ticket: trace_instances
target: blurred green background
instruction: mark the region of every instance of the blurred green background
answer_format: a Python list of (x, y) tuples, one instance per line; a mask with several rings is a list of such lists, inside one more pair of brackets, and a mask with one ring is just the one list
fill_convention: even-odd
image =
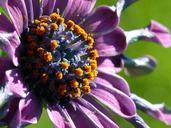
[[(142, 97), (153, 103), (159, 103), (164, 102), (169, 106), (171, 106), (171, 70), (171, 61), (170, 57), (171, 53), (171, 48), (165, 49), (160, 46), (156, 44), (153, 44), (149, 42), (141, 42), (143, 41), (136, 43), (129, 46), (125, 53), (127, 55), (130, 57), (137, 57), (149, 54), (153, 56), (157, 59), (158, 63), (156, 70), (152, 73), (148, 75), (141, 77), (128, 77), (122, 72), (120, 75), (124, 77), (128, 82), (130, 86), (132, 92), (137, 94)], [(139, 0), (139, 1), (125, 10), (122, 15), (121, 20), (120, 26), (126, 30), (129, 30), (143, 27), (147, 25), (150, 21), (152, 19), (154, 19), (164, 24), (171, 29), (171, 0)], [(171, 126), (167, 126), (163, 123), (152, 118), (142, 113), (139, 114), (143, 116), (143, 117), (145, 121), (149, 124), (151, 128), (171, 128)], [(45, 111), (45, 109), (38, 124), (36, 125), (28, 126), (28, 128), (52, 128), (52, 126)], [(121, 128), (133, 128), (131, 125), (122, 119), (118, 118), (115, 119), (119, 122)], [(117, 0), (97, 0), (97, 6), (103, 4), (111, 5), (117, 2), (115, 1)]]

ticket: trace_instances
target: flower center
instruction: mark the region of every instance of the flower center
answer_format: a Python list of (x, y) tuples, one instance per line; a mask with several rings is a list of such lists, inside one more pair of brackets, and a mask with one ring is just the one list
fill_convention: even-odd
[(57, 13), (53, 13), (48, 16), (43, 16), (35, 20), (29, 25), (28, 29), (23, 32), (21, 38), (22, 46), (20, 54), (20, 63), (22, 72), (25, 80), (28, 85), (30, 90), (40, 97), (49, 102), (57, 102), (61, 103), (68, 100), (80, 97), (84, 94), (88, 94), (91, 90), (90, 82), (91, 82), (97, 74), (97, 65), (98, 51), (93, 48), (94, 39), (92, 38), (91, 34), (86, 33), (84, 29), (70, 20), (65, 23), (64, 19)]

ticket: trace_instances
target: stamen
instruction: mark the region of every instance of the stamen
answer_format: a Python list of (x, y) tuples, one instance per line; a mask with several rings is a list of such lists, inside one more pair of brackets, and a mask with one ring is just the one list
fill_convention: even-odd
[(60, 14), (55, 12), (47, 16), (43, 16), (33, 21), (29, 26), (28, 31), (24, 31), (21, 38), (22, 43), (23, 47), (20, 53), (21, 57), (20, 63), (24, 79), (28, 84), (31, 90), (46, 101), (54, 103), (59, 102), (68, 101), (75, 98), (78, 98), (83, 95), (91, 92), (90, 82), (97, 76), (97, 58), (99, 57), (98, 52), (93, 46), (95, 41), (91, 34), (87, 33), (84, 29), (75, 23), (71, 19), (65, 22), (64, 18), (59, 15)]

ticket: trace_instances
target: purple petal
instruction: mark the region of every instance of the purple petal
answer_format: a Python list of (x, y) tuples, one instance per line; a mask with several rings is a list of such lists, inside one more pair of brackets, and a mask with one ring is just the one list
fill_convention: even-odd
[(99, 37), (95, 38), (95, 48), (97, 49), (100, 56), (100, 57), (109, 56), (115, 56), (123, 52), (127, 46), (126, 39), (126, 38), (123, 31), (119, 28), (114, 29), (112, 32), (111, 32), (102, 36), (97, 36)]
[(97, 0), (73, 0), (72, 4), (69, 9), (68, 7), (67, 9), (64, 14), (65, 14), (64, 17), (68, 20), (72, 20), (76, 22), (77, 23), (81, 23), (79, 22), (83, 21), (84, 18), (87, 17), (90, 12), (91, 12), (95, 5), (96, 1)]
[(55, 128), (75, 128), (75, 125), (73, 123), (66, 110), (63, 109), (65, 108), (61, 108), (58, 106), (52, 106), (48, 107), (47, 111), (50, 119), (52, 122)]
[(94, 127), (103, 128), (103, 127), (106, 128), (118, 128), (120, 127), (116, 124), (110, 119), (108, 117), (98, 110), (91, 104), (85, 100), (83, 99), (79, 99), (79, 101), (80, 102), (76, 103), (77, 109), (85, 115), (94, 125)]
[(41, 4), (39, 0), (32, 0), (33, 8), (34, 15), (34, 19), (39, 18), (42, 14), (42, 10), (43, 12), (42, 7), (42, 2)]
[(155, 118), (164, 122), (169, 125), (171, 125), (171, 109), (165, 108), (167, 107), (163, 104), (152, 104), (144, 99), (134, 94), (132, 94), (131, 98), (133, 99), (138, 109), (139, 109)]
[(20, 44), (20, 40), (16, 32), (12, 32), (14, 33), (0, 33), (0, 47), (7, 53), (9, 57), (13, 62), (14, 65), (17, 66), (18, 66), (19, 62), (18, 64), (18, 54), (19, 50), (18, 49)]
[(5, 32), (11, 32), (15, 31), (15, 30), (14, 26), (10, 21), (4, 14), (0, 13), (0, 33)]
[[(98, 58), (98, 69), (101, 69), (101, 68), (104, 69), (105, 68), (106, 71), (109, 72), (113, 73), (114, 74), (120, 72), (122, 70), (122, 67), (124, 65), (120, 64), (119, 66), (111, 60), (116, 58), (105, 58), (105, 57), (100, 57), (100, 58)], [(121, 60), (116, 61), (119, 63), (121, 62)], [(120, 62), (118, 62), (118, 61), (120, 61)]]
[(94, 82), (97, 83), (106, 83), (102, 85), (105, 85), (106, 87), (115, 88), (129, 96), (130, 96), (130, 91), (128, 83), (123, 78), (116, 74), (114, 74), (105, 70), (105, 68), (101, 69), (103, 68), (97, 70), (99, 71), (98, 76), (99, 77), (96, 77)]
[[(34, 17), (33, 6), (32, 0), (24, 0), (26, 5), (28, 17), (28, 21), (30, 24), (32, 20), (33, 22)], [(36, 1), (38, 0), (33, 0)]]
[(87, 32), (92, 33), (96, 35), (103, 34), (113, 31), (116, 26), (118, 23), (118, 18), (116, 12), (109, 8), (110, 7), (104, 6), (100, 6), (102, 7), (99, 7), (90, 14), (81, 25)]
[(55, 8), (56, 0), (42, 0), (43, 8), (43, 15), (48, 15), (53, 12), (54, 8)]
[(94, 99), (95, 97), (95, 100), (99, 101), (99, 102), (107, 107), (120, 116), (125, 118), (129, 118), (128, 119), (133, 117), (136, 113), (136, 109), (134, 104), (130, 97), (125, 94), (122, 92), (114, 88), (111, 88), (103, 85), (103, 83), (98, 83), (96, 88), (92, 89), (91, 93), (90, 94)]
[(10, 69), (14, 67), (11, 61), (12, 60), (7, 59), (9, 58), (4, 58), (0, 57), (0, 72), (1, 70), (0, 77), (0, 81), (1, 85), (4, 80), (5, 76), (5, 71)]
[(15, 96), (20, 97), (26, 97), (27, 93), (26, 95), (27, 89), (23, 82), (20, 71), (18, 70), (20, 69), (12, 69), (14, 70), (10, 70), (6, 71), (6, 75), (7, 87), (8, 85), (10, 90)]
[(16, 111), (17, 112), (20, 99), (19, 98), (15, 98), (11, 100), (10, 101), (8, 107), (8, 112), (4, 118), (0, 120), (0, 123), (3, 123), (4, 125), (4, 123), (9, 125), (15, 115)]
[[(56, 0), (56, 3), (54, 8), (54, 12), (58, 11), (56, 10), (59, 9), (61, 15), (63, 15), (65, 9), (66, 14), (68, 10), (69, 12), (70, 7), (71, 8), (73, 0), (61, 0), (63, 1), (59, 0)], [(47, 1), (48, 1), (49, 0), (47, 0)]]
[(18, 34), (20, 35), (23, 31), (23, 30), (27, 28), (28, 24), (28, 18), (26, 6), (24, 1), (22, 0), (14, 0), (9, 2), (9, 0), (1, 0), (0, 3), (1, 6), (4, 7), (5, 11), (7, 12), (11, 19)]
[(153, 39), (152, 37), (151, 40), (152, 41), (157, 42), (161, 44), (162, 46), (166, 47), (166, 48), (171, 46), (171, 34), (169, 30), (167, 28), (156, 21), (151, 21), (150, 25), (148, 27), (149, 31), (153, 33), (154, 35)]
[(39, 119), (42, 112), (42, 106), (40, 102), (34, 95), (30, 94), (24, 99), (21, 99), (19, 102), (19, 106), (17, 111), (12, 121), (11, 122), (10, 126), (14, 128), (16, 128), (24, 126), (30, 124), (36, 124)]

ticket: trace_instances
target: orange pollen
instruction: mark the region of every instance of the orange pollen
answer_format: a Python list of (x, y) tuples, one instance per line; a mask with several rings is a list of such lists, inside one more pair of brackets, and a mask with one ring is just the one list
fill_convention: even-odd
[(82, 85), (84, 86), (88, 86), (90, 83), (88, 79), (86, 78), (85, 77), (82, 81)]
[(64, 18), (60, 17), (58, 17), (57, 22), (58, 26), (59, 25), (64, 23)]
[(41, 36), (42, 35), (46, 32), (46, 30), (44, 26), (38, 26), (36, 30), (37, 35)]
[(97, 64), (91, 64), (91, 69), (93, 70), (97, 70)]
[(83, 93), (86, 94), (90, 93), (91, 91), (91, 90), (90, 86), (83, 86), (82, 89)]
[(70, 83), (71, 87), (76, 88), (78, 88), (79, 84), (76, 80), (71, 80)]
[(98, 51), (95, 49), (91, 51), (90, 52), (90, 57), (91, 59), (95, 59), (99, 57)]
[(84, 70), (87, 72), (91, 72), (91, 66), (84, 66)]
[(73, 98), (77, 98), (81, 96), (81, 91), (78, 87), (77, 89), (72, 91), (71, 94)]
[(75, 24), (73, 21), (69, 20), (67, 23), (68, 28), (73, 28)]
[(94, 74), (95, 73), (91, 72), (87, 74), (87, 78), (90, 80), (94, 80)]
[(59, 14), (55, 13), (52, 13), (50, 16), (51, 20), (57, 21), (58, 17), (60, 17)]
[(39, 56), (43, 56), (45, 54), (45, 50), (43, 48), (39, 48), (38, 47), (37, 52)]
[(58, 29), (58, 25), (56, 23), (52, 23), (50, 26), (51, 30), (57, 30)]
[(50, 62), (53, 58), (51, 52), (46, 52), (43, 56), (43, 57), (46, 62)]
[(61, 80), (63, 77), (63, 73), (61, 72), (57, 72), (55, 75), (58, 80)]
[(69, 67), (71, 65), (66, 62), (63, 62), (60, 64), (63, 69), (67, 70)]
[(83, 76), (83, 70), (80, 68), (78, 68), (74, 70), (75, 75), (79, 76)]
[(52, 40), (50, 44), (51, 49), (53, 50), (57, 48), (59, 44), (57, 40)]

